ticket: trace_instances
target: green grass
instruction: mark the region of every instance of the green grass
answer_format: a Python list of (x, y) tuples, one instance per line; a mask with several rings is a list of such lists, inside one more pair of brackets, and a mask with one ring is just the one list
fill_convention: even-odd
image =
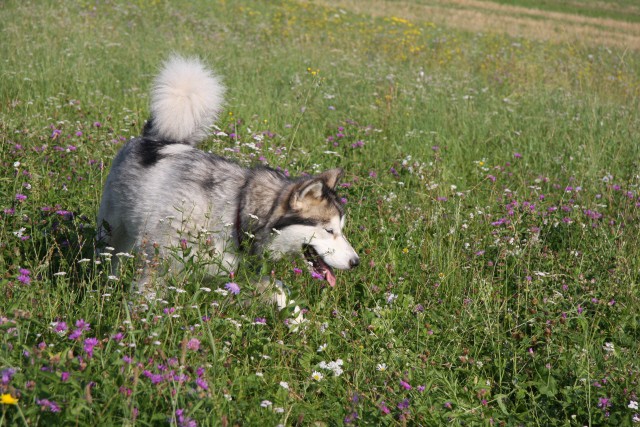
[(631, 22), (640, 22), (640, 9), (636, 1), (630, 0), (609, 1), (587, 0), (568, 1), (558, 0), (493, 0), (494, 2), (506, 5), (518, 6), (554, 12), (567, 13), (595, 18), (611, 18), (609, 19)]
[[(332, 425), (345, 423), (377, 425), (630, 425), (640, 411), (632, 409), (640, 393), (639, 271), (640, 201), (638, 192), (640, 57), (634, 52), (467, 33), (390, 18), (376, 19), (298, 2), (166, 2), (141, 0), (127, 5), (116, 2), (4, 2), (0, 8), (0, 173), (0, 392), (19, 401), (0, 405), (0, 425), (189, 425)], [(250, 298), (254, 273), (242, 265), (234, 278), (243, 290), (238, 297), (216, 293), (230, 279), (223, 277), (204, 283), (198, 259), (189, 259), (187, 279), (172, 279), (163, 302), (150, 303), (129, 289), (135, 274), (132, 261), (125, 262), (117, 278), (107, 278), (109, 259), (93, 259), (93, 235), (102, 186), (112, 159), (126, 138), (139, 134), (148, 113), (148, 89), (161, 61), (172, 51), (198, 55), (223, 75), (229, 98), (219, 128), (240, 138), (210, 138), (202, 147), (251, 165), (263, 161), (297, 175), (339, 166), (346, 170), (347, 234), (363, 259), (357, 271), (339, 273), (336, 288), (323, 288), (288, 259), (270, 266), (307, 311), (307, 324), (295, 332), (285, 324), (289, 313), (253, 301), (248, 307), (237, 302)], [(319, 365), (342, 359), (340, 376)], [(91, 324), (75, 340), (70, 337), (80, 319)], [(268, 131), (260, 151), (252, 149), (253, 136)], [(320, 382), (311, 378), (315, 370), (325, 376)]]

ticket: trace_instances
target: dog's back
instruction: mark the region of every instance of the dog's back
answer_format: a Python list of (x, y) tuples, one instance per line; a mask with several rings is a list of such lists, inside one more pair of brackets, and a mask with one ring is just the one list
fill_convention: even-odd
[[(152, 254), (154, 245), (162, 247), (180, 244), (181, 237), (186, 240), (196, 238), (199, 231), (196, 226), (214, 233), (234, 233), (226, 224), (235, 222), (234, 206), (223, 203), (212, 203), (225, 200), (233, 200), (244, 183), (246, 171), (238, 165), (225, 159), (205, 153), (195, 147), (206, 137), (222, 105), (224, 89), (219, 80), (198, 61), (175, 57), (166, 62), (153, 87), (151, 101), (151, 117), (145, 126), (142, 136), (128, 141), (114, 159), (105, 187), (98, 217), (98, 239), (118, 252), (128, 252), (135, 248)], [(228, 248), (215, 248), (227, 252)]]

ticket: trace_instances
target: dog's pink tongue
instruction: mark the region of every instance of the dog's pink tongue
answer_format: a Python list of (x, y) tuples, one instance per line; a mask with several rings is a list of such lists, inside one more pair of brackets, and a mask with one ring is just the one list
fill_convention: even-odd
[(331, 287), (335, 287), (336, 283), (336, 278), (332, 271), (328, 269), (325, 274), (325, 278), (330, 285)]

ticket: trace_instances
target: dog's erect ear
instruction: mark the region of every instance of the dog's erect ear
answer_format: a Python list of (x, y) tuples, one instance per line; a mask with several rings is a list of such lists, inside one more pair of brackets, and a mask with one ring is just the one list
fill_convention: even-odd
[(301, 209), (311, 201), (314, 200), (319, 200), (322, 198), (324, 183), (321, 179), (313, 178), (303, 182), (301, 186), (295, 190), (290, 199), (291, 207), (294, 208)]
[(338, 183), (344, 174), (343, 168), (334, 168), (321, 173), (321, 174), (317, 175), (317, 178), (321, 179), (329, 189), (335, 190)]

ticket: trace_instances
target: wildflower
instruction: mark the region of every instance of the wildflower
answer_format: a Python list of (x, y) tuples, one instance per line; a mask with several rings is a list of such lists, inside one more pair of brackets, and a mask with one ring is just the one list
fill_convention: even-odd
[(377, 364), (376, 368), (378, 371), (383, 372), (387, 371), (387, 367), (386, 363), (381, 363)]
[(611, 403), (609, 399), (605, 397), (601, 397), (600, 399), (599, 397), (599, 402), (597, 406), (602, 409), (604, 410), (611, 406)]
[(10, 381), (11, 381), (17, 370), (16, 368), (9, 368), (2, 370), (0, 373), (0, 380), (3, 386), (4, 385), (8, 385)]
[(240, 293), (240, 288), (238, 284), (234, 282), (230, 282), (225, 284), (225, 289), (232, 293), (232, 294), (237, 295)]
[(268, 400), (263, 400), (260, 405), (261, 407), (266, 408), (270, 406), (272, 406), (272, 402)]
[(22, 283), (26, 285), (28, 285), (29, 284), (31, 280), (30, 275), (31, 274), (30, 270), (24, 268), (20, 268), (18, 272), (19, 274), (18, 278), (17, 280)]
[(341, 375), (343, 373), (343, 369), (340, 367), (344, 364), (343, 363), (342, 359), (337, 359), (336, 361), (332, 361), (328, 363), (324, 362), (326, 361), (321, 361), (318, 365), (321, 369), (331, 370), (336, 377)]
[(412, 388), (412, 386), (408, 383), (402, 380), (400, 380), (400, 384), (403, 388), (407, 390), (411, 390)]
[(314, 371), (311, 376), (313, 380), (320, 382), (318, 381), (320, 381), (324, 378), (323, 374), (317, 371)]
[(289, 388), (289, 384), (287, 382), (283, 381), (282, 381), (278, 384), (283, 388), (288, 390)]
[(97, 338), (87, 338), (84, 342), (84, 350), (87, 354), (89, 358), (93, 357), (93, 352), (94, 348), (99, 342)]
[(408, 408), (410, 403), (409, 401), (410, 400), (405, 398), (404, 400), (399, 403), (398, 402), (397, 408), (403, 410)]
[(258, 325), (265, 325), (266, 323), (266, 318), (264, 318), (256, 317), (253, 324)]
[(0, 403), (3, 404), (12, 405), (16, 405), (18, 401), (19, 400), (13, 397), (9, 394), (2, 394), (0, 397)]
[(322, 344), (318, 347), (317, 352), (322, 352), (327, 348), (328, 344), (327, 343), (323, 343), (325, 344)]
[(387, 294), (386, 300), (387, 304), (391, 304), (396, 300), (398, 296), (396, 294), (389, 292)]
[(61, 410), (57, 403), (53, 401), (51, 401), (47, 399), (36, 399), (36, 403), (40, 406), (43, 411), (48, 411), (56, 413), (61, 411)]
[(384, 401), (382, 401), (379, 406), (379, 408), (384, 415), (385, 413), (385, 415), (390, 413), (390, 410), (386, 405)]
[(638, 402), (636, 401), (631, 400), (628, 406), (628, 408), (635, 410), (638, 410)]
[(200, 341), (196, 338), (192, 338), (187, 342), (186, 347), (189, 350), (195, 351), (199, 350), (200, 346)]
[(197, 378), (196, 381), (196, 385), (204, 390), (208, 390), (208, 383), (202, 378)]
[(90, 328), (90, 323), (85, 321), (83, 320), (85, 319), (78, 319), (75, 324), (77, 328), (83, 331), (88, 331), (92, 328)]

